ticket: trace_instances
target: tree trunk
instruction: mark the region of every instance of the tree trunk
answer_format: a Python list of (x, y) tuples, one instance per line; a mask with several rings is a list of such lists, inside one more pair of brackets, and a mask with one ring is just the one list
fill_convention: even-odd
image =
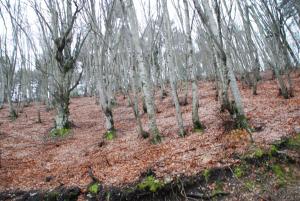
[[(217, 18), (217, 22), (213, 17), (209, 4), (203, 2), (204, 12), (202, 9), (198, 1), (197, 0), (193, 0), (196, 9), (198, 13), (200, 18), (212, 40), (215, 48), (216, 48), (217, 54), (221, 61), (220, 63), (221, 65), (219, 77), (222, 79), (224, 78), (224, 81), (221, 82), (224, 88), (222, 93), (227, 93), (226, 88), (227, 83), (229, 80), (230, 87), (234, 100), (234, 104), (227, 103), (228, 99), (227, 100), (228, 95), (222, 94), (224, 100), (225, 105), (235, 121), (238, 127), (245, 128), (247, 129), (252, 140), (251, 132), (245, 116), (242, 101), (236, 80), (233, 71), (232, 67), (227, 65), (227, 56), (224, 49), (223, 40), (221, 21), (220, 5), (216, 0), (215, 11)], [(208, 19), (205, 17), (208, 16)], [(215, 34), (218, 33), (218, 35)]]
[[(95, 13), (95, 6), (94, 2), (91, 1), (92, 12), (91, 15), (91, 23), (94, 27), (94, 51), (96, 55), (95, 58), (95, 65), (97, 68), (98, 77), (97, 84), (97, 89), (99, 93), (99, 101), (103, 112), (105, 117), (105, 122), (107, 132), (108, 132), (114, 131), (114, 123), (112, 109), (108, 95), (106, 84), (104, 81), (105, 76), (103, 70), (107, 62), (106, 54), (108, 50), (109, 46), (109, 40), (111, 36), (112, 30), (112, 22), (113, 18), (112, 15), (114, 8), (114, 4), (109, 8), (108, 13), (108, 17), (106, 20), (105, 27), (105, 31), (102, 46), (102, 48), (100, 48), (100, 39), (98, 36), (99, 33), (97, 33), (100, 29), (96, 23), (97, 21)], [(100, 51), (100, 56), (99, 54)]]
[(203, 126), (200, 120), (198, 112), (199, 108), (199, 104), (198, 85), (196, 77), (196, 67), (193, 63), (193, 50), (191, 33), (190, 22), (188, 4), (187, 0), (183, 0), (184, 7), (185, 11), (185, 23), (187, 46), (187, 69), (191, 69), (192, 71), (192, 76), (191, 74), (192, 82), (192, 116), (193, 128), (196, 129), (203, 129)]
[(55, 118), (55, 123), (56, 129), (61, 129), (68, 128), (70, 127), (69, 120), (69, 111), (68, 109), (69, 105), (69, 101), (67, 100), (62, 100), (58, 102), (60, 103), (56, 103), (56, 106), (57, 114)]
[(0, 91), (0, 110), (1, 108), (2, 110), (3, 106), (5, 99), (5, 80), (4, 73), (2, 68), (0, 68), (1, 79), (1, 83), (0, 84), (1, 84)]
[(185, 133), (184, 126), (182, 116), (181, 109), (178, 97), (176, 83), (176, 77), (175, 70), (176, 66), (174, 62), (174, 54), (172, 45), (172, 41), (171, 28), (168, 10), (167, 6), (167, 2), (164, 0), (162, 0), (163, 10), (165, 23), (166, 51), (166, 62), (169, 67), (170, 71), (170, 82), (173, 99), (174, 104), (175, 106), (177, 123), (179, 128), (179, 135), (184, 137)]
[(141, 120), (140, 115), (140, 113), (138, 107), (138, 102), (137, 85), (138, 81), (137, 74), (135, 67), (135, 62), (134, 60), (131, 68), (130, 66), (131, 76), (132, 89), (133, 95), (133, 103), (134, 115), (136, 119), (137, 122), (139, 135), (144, 138), (147, 138), (148, 136), (147, 132), (144, 131)]
[(17, 117), (18, 116), (16, 111), (13, 105), (13, 101), (12, 101), (14, 89), (13, 88), (13, 73), (15, 72), (10, 72), (12, 71), (8, 72), (7, 81), (7, 92), (6, 90), (7, 99), (9, 107), (9, 115), (12, 119), (16, 119)]
[[(136, 59), (138, 63), (138, 67), (140, 71), (140, 78), (142, 82), (143, 94), (144, 92), (146, 107), (147, 105), (147, 112), (149, 119), (149, 127), (151, 131), (152, 138), (152, 142), (155, 144), (160, 142), (161, 141), (161, 137), (159, 131), (157, 127), (154, 101), (152, 95), (153, 95), (152, 90), (151, 82), (146, 65), (144, 60), (141, 46), (139, 36), (139, 27), (135, 11), (133, 6), (133, 1), (131, 0), (129, 2), (129, 4), (127, 8), (128, 12), (126, 11), (125, 6), (123, 1), (121, 0), (124, 16), (127, 24), (130, 25), (130, 28), (128, 27), (130, 34), (131, 39), (133, 42), (134, 49), (136, 54)], [(127, 22), (127, 18), (128, 16), (128, 20)]]

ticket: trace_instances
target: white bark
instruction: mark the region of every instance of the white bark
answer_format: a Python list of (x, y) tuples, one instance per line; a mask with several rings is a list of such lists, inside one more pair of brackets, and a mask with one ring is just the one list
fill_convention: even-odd
[(191, 34), (190, 19), (189, 15), (188, 2), (187, 0), (183, 0), (184, 7), (185, 21), (185, 26), (187, 45), (187, 69), (192, 69), (192, 75), (191, 73), (192, 83), (192, 117), (193, 125), (194, 129), (203, 129), (203, 125), (201, 124), (198, 112), (199, 106), (198, 84), (196, 76), (196, 67), (193, 62), (193, 47)]
[(136, 58), (140, 72), (140, 76), (142, 83), (143, 92), (145, 97), (145, 101), (147, 108), (147, 112), (149, 119), (149, 127), (151, 131), (152, 137), (152, 142), (154, 143), (158, 143), (162, 140), (161, 139), (159, 131), (157, 127), (154, 101), (152, 95), (152, 89), (150, 77), (148, 73), (148, 70), (145, 63), (139, 37), (139, 27), (134, 7), (133, 1), (131, 0), (129, 2), (129, 4), (127, 8), (125, 8), (124, 1), (120, 0), (123, 6), (124, 17), (126, 22), (130, 26), (129, 29), (131, 39), (133, 42), (134, 49), (136, 56)]
[(179, 128), (179, 132), (180, 136), (184, 136), (185, 134), (184, 126), (182, 116), (181, 109), (178, 97), (176, 83), (176, 73), (175, 71), (177, 66), (175, 64), (174, 59), (174, 54), (172, 45), (173, 43), (172, 39), (171, 28), (168, 10), (167, 6), (167, 2), (164, 0), (162, 0), (163, 11), (164, 15), (165, 30), (166, 50), (166, 62), (169, 67), (170, 71), (170, 81), (171, 89), (173, 100), (175, 106), (177, 123)]

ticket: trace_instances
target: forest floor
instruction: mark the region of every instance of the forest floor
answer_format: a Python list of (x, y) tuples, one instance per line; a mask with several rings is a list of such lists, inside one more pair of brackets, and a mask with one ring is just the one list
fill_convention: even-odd
[[(161, 101), (156, 97), (158, 127), (163, 137), (163, 142), (155, 146), (147, 140), (139, 137), (132, 109), (121, 95), (117, 97), (117, 103), (114, 107), (113, 112), (115, 124), (117, 131), (117, 138), (110, 141), (104, 139), (105, 127), (105, 122), (100, 108), (93, 97), (72, 98), (70, 106), (70, 119), (74, 125), (69, 136), (61, 139), (49, 137), (49, 132), (53, 126), (55, 111), (47, 112), (44, 105), (34, 104), (24, 108), (19, 117), (14, 122), (9, 119), (7, 105), (0, 112), (0, 191), (43, 189), (52, 189), (58, 186), (77, 186), (81, 189), (85, 189), (93, 181), (89, 173), (91, 169), (93, 174), (105, 186), (122, 187), (139, 181), (142, 174), (149, 170), (155, 173), (156, 178), (166, 181), (182, 176), (192, 176), (206, 169), (227, 167), (240, 162), (233, 155), (246, 153), (251, 145), (247, 133), (243, 131), (226, 129), (227, 115), (220, 113), (220, 105), (215, 99), (215, 91), (211, 82), (199, 82), (200, 106), (199, 111), (200, 119), (207, 128), (202, 132), (194, 132), (192, 128), (191, 111), (191, 98), (188, 99), (188, 105), (182, 107), (183, 117), (188, 135), (184, 138), (179, 137), (171, 94)], [(253, 132), (253, 137), (256, 144), (261, 149), (266, 149), (273, 143), (283, 137), (291, 136), (298, 132), (300, 127), (300, 76), (294, 76), (295, 97), (287, 100), (279, 96), (276, 80), (263, 81), (258, 84), (258, 96), (253, 96), (249, 88), (240, 86), (246, 114), (252, 126), (260, 128), (258, 132)], [(147, 114), (142, 114), (142, 121), (147, 131)], [(37, 113), (40, 107), (42, 123), (37, 123)]]

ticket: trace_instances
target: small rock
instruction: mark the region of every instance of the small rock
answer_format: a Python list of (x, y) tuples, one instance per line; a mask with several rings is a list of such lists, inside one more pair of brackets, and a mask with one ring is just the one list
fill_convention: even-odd
[(164, 178), (164, 183), (170, 183), (174, 180), (171, 178), (173, 177), (167, 176), (165, 177)]

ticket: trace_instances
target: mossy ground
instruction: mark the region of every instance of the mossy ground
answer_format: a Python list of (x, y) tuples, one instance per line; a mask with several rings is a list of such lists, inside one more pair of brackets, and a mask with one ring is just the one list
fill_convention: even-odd
[[(162, 178), (157, 178), (153, 171), (147, 171), (147, 174), (143, 176), (139, 182), (123, 189), (113, 188), (106, 188), (102, 186), (97, 182), (91, 183), (86, 189), (86, 194), (89, 200), (153, 200), (157, 201), (162, 200), (187, 200), (187, 196), (199, 200), (256, 200), (261, 197), (264, 200), (284, 200), (288, 201), (293, 200), (299, 200), (300, 196), (299, 188), (300, 184), (300, 168), (297, 162), (292, 158), (285, 154), (289, 151), (295, 151), (299, 153), (299, 135), (294, 137), (273, 145), (269, 149), (258, 147), (253, 147), (249, 153), (239, 157), (240, 163), (230, 167), (225, 167), (217, 169), (206, 169), (196, 176), (172, 178), (170, 182), (166, 183)], [(59, 194), (54, 191), (42, 195), (43, 200), (57, 200), (58, 196), (60, 197), (64, 191), (59, 191)], [(77, 194), (74, 197), (79, 195), (77, 190)], [(68, 197), (72, 196), (69, 193)]]
[(205, 128), (205, 126), (199, 121), (195, 122), (193, 124), (193, 131), (199, 133), (200, 133), (204, 132)]
[(51, 130), (50, 135), (52, 137), (65, 137), (69, 135), (71, 130), (72, 129), (67, 128), (64, 128), (60, 129), (55, 129)]
[(210, 174), (211, 176), (211, 171), (209, 169), (205, 169), (203, 172), (203, 175), (206, 182), (210, 181), (209, 180)]
[[(299, 179), (300, 175), (296, 176), (295, 172), (299, 171), (300, 167), (296, 167), (296, 165), (289, 160), (285, 159), (280, 156), (280, 149), (278, 145), (273, 145), (268, 149), (264, 149), (260, 147), (254, 147), (246, 154), (240, 157), (240, 163), (229, 168), (217, 169), (207, 169), (203, 170), (200, 176), (188, 178), (173, 178), (170, 183), (165, 183), (162, 179), (156, 178), (152, 171), (146, 173), (139, 182), (132, 186), (121, 190), (109, 190), (104, 193), (104, 198), (108, 200), (185, 200), (189, 197), (199, 200), (255, 200), (260, 197), (267, 200), (291, 200), (290, 195), (297, 196), (298, 188), (300, 186)], [(289, 193), (288, 199), (284, 198), (287, 194), (281, 195), (278, 190), (279, 189), (284, 192), (292, 186), (294, 190)], [(288, 145), (295, 144), (294, 140), (288, 140)]]
[(148, 176), (142, 181), (142, 182), (137, 185), (137, 188), (141, 190), (148, 190), (154, 193), (155, 192), (160, 189), (164, 186), (164, 182), (159, 180), (160, 179), (157, 179), (152, 175)]
[(300, 149), (300, 133), (297, 134), (297, 135), (292, 138), (291, 138), (287, 140), (287, 144), (288, 148), (295, 150), (297, 150), (299, 153)]
[(154, 144), (158, 144), (162, 141), (162, 137), (159, 132), (158, 132), (154, 134), (151, 140), (151, 143)]
[(116, 138), (116, 131), (114, 130), (109, 130), (111, 131), (107, 131), (105, 134), (105, 139), (110, 141)]
[(99, 184), (98, 183), (95, 183), (91, 184), (88, 188), (89, 193), (95, 194), (99, 193), (100, 187), (99, 189)]

